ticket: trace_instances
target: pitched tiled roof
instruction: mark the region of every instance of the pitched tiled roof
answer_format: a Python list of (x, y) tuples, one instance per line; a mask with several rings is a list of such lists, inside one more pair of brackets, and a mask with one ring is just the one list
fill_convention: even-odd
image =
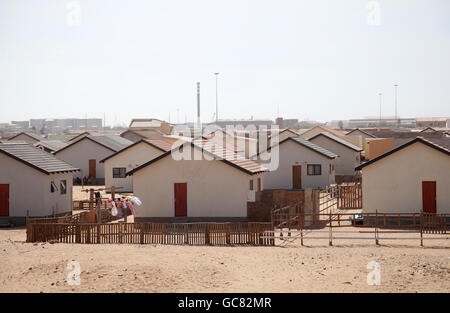
[(0, 152), (9, 156), (46, 174), (61, 172), (70, 172), (77, 171), (80, 170), (63, 161), (58, 159), (53, 155), (42, 150), (30, 144), (22, 143), (17, 143), (10, 142), (6, 143), (0, 143)]
[(307, 140), (301, 137), (291, 137), (287, 139), (289, 139), (294, 141), (323, 155), (331, 159), (338, 157), (338, 155), (326, 149)]
[[(183, 144), (183, 146), (190, 145), (194, 148), (201, 150), (205, 153), (217, 160), (219, 160), (244, 172), (250, 175), (252, 175), (263, 172), (268, 171), (268, 169), (256, 162), (251, 160), (247, 159), (240, 154), (233, 151), (225, 148), (222, 146), (207, 140), (197, 140), (193, 142)], [(127, 175), (131, 175), (135, 172), (156, 162), (161, 159), (171, 155), (172, 152), (180, 147), (175, 148), (148, 162), (128, 172)]]
[(89, 135), (79, 139), (69, 143), (69, 144), (62, 148), (56, 151), (55, 153), (58, 153), (63, 150), (85, 139), (93, 141), (102, 146), (114, 152), (116, 152), (134, 143), (129, 140), (118, 135)]
[(68, 143), (61, 140), (44, 140), (34, 144), (36, 145), (34, 146), (39, 146), (41, 145), (46, 147), (53, 151), (56, 151), (66, 146)]
[(12, 140), (22, 134), (23, 134), (36, 140), (39, 141), (43, 140), (44, 138), (36, 134), (28, 132), (21, 132), (9, 138), (8, 141), (11, 140)]
[(137, 141), (114, 153), (101, 160), (100, 163), (102, 163), (111, 158), (123, 152), (136, 145), (141, 143), (145, 143), (163, 152), (167, 152), (167, 151), (171, 150), (172, 146), (170, 143), (168, 143), (163, 140), (155, 139), (142, 139), (138, 141)]
[(377, 138), (376, 136), (369, 133), (361, 129), (357, 128), (354, 129), (346, 133), (346, 135), (349, 135), (354, 132), (357, 131), (361, 132), (368, 136), (373, 138)]
[(149, 143), (163, 151), (168, 151), (172, 149), (172, 144), (169, 143), (163, 140), (159, 139), (145, 139), (143, 140)]
[(400, 145), (393, 149), (373, 159), (362, 164), (355, 168), (355, 170), (360, 170), (365, 167), (396, 152), (405, 148), (414, 143), (419, 142), (450, 156), (450, 140), (446, 141), (439, 141), (441, 145), (434, 142), (436, 139), (429, 140), (422, 137), (417, 137), (413, 139), (401, 145)]
[(327, 132), (324, 132), (317, 134), (307, 139), (310, 141), (315, 138), (319, 136), (324, 136), (336, 142), (348, 147), (349, 148), (356, 151), (362, 151), (362, 149), (350, 143), (342, 138)]
[(290, 141), (294, 141), (294, 142), (312, 150), (318, 153), (323, 155), (328, 158), (332, 159), (338, 157), (338, 155), (328, 150), (309, 141), (299, 136), (297, 137), (289, 137), (285, 139), (280, 142), (273, 145), (265, 150), (262, 151), (252, 156), (251, 159), (256, 156), (261, 154), (262, 153), (271, 149), (277, 145), (280, 145), (285, 142)]

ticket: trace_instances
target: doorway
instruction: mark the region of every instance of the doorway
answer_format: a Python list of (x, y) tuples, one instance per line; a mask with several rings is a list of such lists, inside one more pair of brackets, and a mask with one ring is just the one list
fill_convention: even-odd
[(94, 159), (90, 159), (89, 162), (89, 176), (93, 178), (96, 178), (96, 160)]
[(0, 216), (9, 216), (9, 184), (0, 184)]
[(422, 193), (423, 209), (423, 213), (437, 213), (436, 210), (436, 182), (434, 181), (422, 181)]
[(301, 189), (302, 187), (302, 176), (301, 165), (296, 165), (292, 166), (293, 188), (294, 189)]
[(176, 217), (181, 216), (187, 216), (187, 183), (174, 183), (174, 193), (175, 211), (175, 215)]

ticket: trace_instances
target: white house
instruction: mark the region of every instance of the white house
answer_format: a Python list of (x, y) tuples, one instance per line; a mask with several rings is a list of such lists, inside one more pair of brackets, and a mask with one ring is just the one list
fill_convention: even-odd
[(270, 136), (270, 145), (273, 145), (280, 142), (285, 140), (286, 138), (293, 137), (298, 137), (300, 136), (300, 132), (297, 131), (292, 129), (287, 128), (279, 131), (278, 134)]
[(51, 154), (29, 144), (25, 143), (19, 143), (10, 142), (6, 143), (0, 143), (0, 222), (5, 223), (10, 222), (16, 225), (24, 224), (28, 209), (30, 217), (38, 217), (54, 215), (56, 216), (71, 213), (72, 209), (72, 172), (78, 171), (78, 169), (56, 158)]
[(308, 139), (310, 141), (321, 147), (338, 155), (336, 159), (335, 170), (336, 175), (351, 175), (355, 174), (355, 167), (360, 164), (360, 153), (362, 149), (354, 145), (339, 137), (327, 132), (319, 133)]
[(75, 173), (74, 177), (82, 179), (84, 177), (90, 177), (94, 178), (96, 183), (103, 184), (105, 176), (104, 169), (104, 164), (99, 161), (116, 152), (133, 143), (130, 141), (117, 135), (88, 135), (71, 142), (64, 147), (54, 152), (55, 156), (60, 159), (80, 169), (80, 172)]
[(254, 161), (243, 158), (239, 155), (209, 142), (195, 143), (190, 142), (171, 150), (127, 173), (127, 175), (133, 175), (133, 186), (134, 194), (140, 198), (143, 204), (136, 209), (135, 221), (155, 220), (174, 221), (218, 221), (245, 220), (247, 216), (247, 201), (253, 197), (255, 192), (263, 189), (263, 173), (266, 169)]
[[(335, 160), (338, 156), (336, 154), (300, 137), (287, 137), (278, 144), (278, 155), (271, 157), (278, 157), (277, 167), (273, 169), (269, 167), (270, 171), (264, 174), (264, 189), (303, 189), (308, 188), (317, 189), (325, 187), (335, 183)], [(264, 161), (257, 159), (260, 164), (264, 165)]]
[(362, 212), (367, 213), (372, 213), (377, 211), (381, 213), (418, 213), (422, 212), (450, 214), (450, 140), (442, 141), (441, 146), (422, 137), (418, 137), (388, 152), (360, 165), (356, 169), (362, 171)]
[(353, 137), (357, 137), (359, 142), (359, 147), (361, 147), (364, 151), (365, 147), (365, 139), (368, 138), (377, 138), (376, 136), (369, 133), (361, 129), (357, 128), (356, 128), (352, 130), (348, 132), (347, 131), (346, 137), (352, 136)]
[(133, 192), (133, 176), (126, 176), (126, 173), (172, 149), (172, 145), (164, 140), (154, 139), (142, 139), (112, 154), (100, 161), (100, 163), (104, 163), (105, 173), (105, 185), (108, 189), (113, 186), (117, 187), (117, 192)]

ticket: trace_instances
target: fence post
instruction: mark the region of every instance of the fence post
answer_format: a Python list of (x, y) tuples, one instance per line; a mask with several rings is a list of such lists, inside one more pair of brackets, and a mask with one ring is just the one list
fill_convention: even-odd
[(75, 227), (76, 231), (76, 243), (81, 243), (81, 230), (80, 225), (78, 225)]
[(209, 245), (210, 244), (209, 231), (209, 223), (206, 223), (205, 228), (205, 244)]
[(332, 246), (332, 216), (333, 215), (329, 214), (329, 224), (330, 222), (329, 231), (329, 246)]
[(375, 241), (376, 245), (379, 245), (378, 234), (378, 227), (377, 229), (378, 223), (378, 210), (376, 210), (376, 215), (375, 230)]
[(184, 236), (185, 238), (184, 243), (187, 244), (189, 243), (189, 237), (188, 228), (188, 224), (184, 224), (184, 228), (185, 236)]
[(140, 224), (140, 244), (144, 244), (144, 223), (140, 223), (139, 226)]
[(230, 223), (226, 224), (226, 243), (229, 244), (230, 244), (231, 240), (230, 239), (230, 224), (228, 224)]
[(124, 223), (120, 222), (118, 223), (119, 227), (119, 242), (121, 245), (122, 241), (122, 224)]
[(420, 245), (423, 246), (423, 225), (424, 227), (423, 222), (423, 213), (420, 213), (420, 243), (421, 241)]

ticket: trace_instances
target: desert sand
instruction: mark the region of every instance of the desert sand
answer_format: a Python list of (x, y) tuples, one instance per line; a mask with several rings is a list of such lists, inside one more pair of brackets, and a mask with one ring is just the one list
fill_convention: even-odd
[[(380, 246), (376, 246), (373, 241), (352, 241), (345, 239), (334, 240), (334, 245), (330, 247), (327, 240), (317, 239), (305, 240), (305, 246), (300, 246), (299, 240), (289, 242), (277, 240), (277, 247), (236, 246), (232, 247), (149, 245), (97, 245), (34, 243), (25, 243), (25, 228), (0, 229), (0, 292), (230, 292), (450, 292), (450, 240), (425, 240), (425, 247), (420, 247), (420, 240), (408, 240), (396, 241), (382, 240)], [(68, 274), (67, 263), (73, 260), (79, 262), (81, 269), (80, 286), (69, 286), (66, 280)], [(366, 278), (368, 273), (367, 264), (373, 260), (381, 265), (381, 285), (367, 285)]]

